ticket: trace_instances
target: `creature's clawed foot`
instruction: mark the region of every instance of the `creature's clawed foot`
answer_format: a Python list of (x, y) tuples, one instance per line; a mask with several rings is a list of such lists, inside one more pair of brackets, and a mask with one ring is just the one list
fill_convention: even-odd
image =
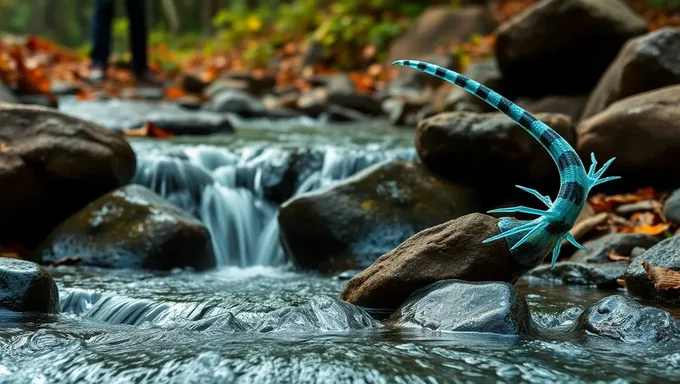
[(511, 236), (523, 232), (528, 232), (510, 248), (511, 251), (514, 250), (523, 244), (528, 241), (533, 237), (546, 228), (549, 223), (545, 217), (540, 217), (522, 225), (516, 227), (497, 235), (487, 239), (482, 242), (487, 243)]
[(589, 169), (588, 175), (590, 186), (589, 184), (589, 188), (592, 188), (596, 186), (612, 180), (620, 179), (620, 176), (613, 176), (601, 178), (604, 173), (613, 162), (616, 158), (613, 158), (608, 161), (597, 171), (596, 170), (597, 162), (594, 153), (591, 153), (591, 159), (592, 163)]

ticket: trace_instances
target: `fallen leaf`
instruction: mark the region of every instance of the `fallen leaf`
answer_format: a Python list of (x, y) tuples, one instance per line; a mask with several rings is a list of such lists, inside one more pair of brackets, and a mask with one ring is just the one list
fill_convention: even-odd
[(650, 265), (646, 260), (642, 260), (642, 265), (645, 271), (653, 283), (656, 290), (659, 291), (673, 290), (680, 289), (680, 271), (676, 271), (671, 269), (660, 267)]
[(126, 136), (137, 137), (141, 137), (166, 138), (170, 138), (174, 136), (174, 134), (168, 131), (163, 129), (156, 124), (150, 121), (146, 121), (141, 128), (137, 129), (127, 130), (123, 130), (123, 132)]
[(646, 224), (641, 226), (635, 227), (625, 227), (621, 229), (621, 232), (626, 233), (640, 233), (649, 235), (654, 236), (658, 235), (664, 232), (670, 228), (670, 224), (666, 223), (659, 223), (661, 224), (651, 225)]
[(6, 252), (2, 251), (1, 253), (0, 251), (0, 257), (6, 258), (10, 258), (15, 259), (22, 260), (18, 253), (14, 252)]
[(626, 286), (625, 280), (623, 279), (616, 279), (617, 284), (621, 285), (620, 286), (625, 288)]
[(375, 204), (375, 201), (371, 200), (364, 200), (361, 205), (364, 211), (369, 212), (372, 210)]
[(627, 256), (623, 256), (618, 254), (615, 250), (611, 250), (608, 254), (608, 259), (612, 261), (627, 261), (631, 260), (631, 257)]

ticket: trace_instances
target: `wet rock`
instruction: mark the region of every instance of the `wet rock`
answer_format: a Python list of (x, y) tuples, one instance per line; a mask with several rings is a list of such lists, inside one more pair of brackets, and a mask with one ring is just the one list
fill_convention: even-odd
[[(493, 58), (471, 63), (462, 74), (480, 83), (509, 98), (513, 96), (509, 89), (505, 85), (496, 60)], [(475, 106), (475, 111), (482, 112), (494, 112), (498, 111), (487, 103), (458, 86), (454, 86), (445, 96), (443, 108), (444, 111), (451, 111), (470, 110), (470, 105)]]
[(135, 171), (135, 154), (123, 136), (118, 133), (109, 131), (92, 123), (65, 115), (53, 109), (5, 104), (0, 104), (0, 120), (2, 124), (0, 131), (0, 185), (5, 186), (0, 188), (0, 242), (18, 242), (27, 247), (35, 246), (50, 232), (53, 227), (92, 200), (130, 181)]
[(80, 92), (80, 88), (74, 84), (68, 81), (64, 81), (52, 80), (50, 88), (50, 92), (56, 95), (74, 95)]
[(336, 105), (329, 105), (324, 114), (326, 117), (328, 122), (336, 122), (340, 123), (345, 122), (355, 122), (366, 121), (370, 120), (370, 117), (358, 111)]
[(206, 98), (211, 99), (217, 95), (224, 92), (231, 91), (237, 91), (248, 94), (248, 85), (246, 81), (242, 81), (234, 79), (226, 78), (220, 78), (216, 79), (203, 89), (203, 94)]
[(207, 104), (206, 108), (211, 111), (219, 113), (233, 113), (243, 117), (259, 117), (263, 115), (264, 111), (264, 106), (258, 100), (244, 92), (233, 90), (225, 90), (213, 96)]
[(362, 271), (360, 270), (347, 270), (349, 271), (345, 271), (338, 274), (333, 277), (336, 280), (349, 280)]
[(121, 97), (125, 99), (134, 99), (141, 100), (156, 101), (163, 100), (165, 96), (165, 92), (164, 88), (158, 87), (136, 87), (134, 88), (126, 88), (121, 91)]
[(615, 289), (621, 286), (617, 282), (618, 279), (622, 279), (628, 267), (628, 262), (624, 261), (599, 264), (566, 261), (568, 262), (557, 262), (553, 268), (546, 264), (541, 265), (530, 272), (529, 276), (543, 279), (558, 280), (566, 284), (573, 285), (581, 285), (594, 286), (605, 289)]
[(383, 114), (381, 103), (377, 98), (372, 95), (354, 92), (338, 91), (329, 91), (327, 95), (326, 102), (330, 104), (334, 104), (341, 107), (354, 110), (367, 115), (378, 116)]
[(214, 112), (203, 110), (192, 111), (184, 108), (173, 102), (162, 101), (158, 102), (130, 100), (106, 100), (104, 101), (87, 101), (65, 102), (60, 105), (60, 110), (70, 115), (95, 122), (107, 128), (114, 130), (137, 129), (143, 126), (146, 121), (151, 121), (163, 129), (178, 135), (200, 135), (220, 133), (233, 133), (233, 127), (228, 117)]
[(37, 264), (31, 262), (2, 257), (0, 261), (0, 308), (6, 309), (17, 312), (59, 313), (59, 292), (54, 281), (44, 268)]
[(15, 104), (19, 103), (19, 101), (10, 88), (0, 80), (0, 102), (10, 103), (11, 104)]
[(204, 89), (208, 86), (208, 83), (204, 82), (199, 76), (192, 74), (187, 73), (182, 76), (181, 82), (181, 86), (183, 90), (189, 93), (194, 93), (198, 94), (202, 93)]
[(474, 190), (458, 186), (438, 178), (420, 164), (399, 160), (376, 164), (331, 187), (297, 196), (282, 205), (279, 212), (279, 220), (284, 247), (294, 262), (302, 268), (328, 272), (367, 267), (381, 255), (389, 251), (414, 234), (422, 230), (468, 213), (480, 210), (480, 206)]
[(630, 215), (637, 212), (649, 212), (661, 208), (661, 204), (654, 200), (643, 200), (645, 201), (634, 202), (636, 203), (624, 204), (620, 205), (615, 208), (615, 212), (620, 215)]
[(348, 282), (341, 294), (342, 299), (354, 304), (370, 308), (398, 308), (413, 292), (438, 281), (448, 279), (457, 279), (469, 281), (503, 281), (513, 283), (529, 269), (516, 262), (510, 254), (505, 241), (482, 243), (482, 241), (498, 233), (498, 219), (478, 213), (473, 213), (419, 232), (382, 256), (374, 263)]
[[(479, 114), (467, 112), (452, 112), (439, 114), (421, 121), (418, 125), (415, 139), (417, 152), (425, 165), (438, 174), (453, 180), (475, 185), (491, 187), (497, 195), (499, 187), (512, 186), (516, 184), (538, 186), (548, 185), (553, 186), (559, 181), (554, 163), (541, 144), (506, 116), (500, 113)], [(566, 115), (550, 114), (537, 114), (536, 117), (550, 126), (568, 142), (574, 143), (574, 135), (571, 120)]]
[(577, 128), (577, 151), (584, 160), (588, 158), (593, 151), (601, 162), (616, 156), (615, 161), (606, 173), (619, 176), (623, 179), (602, 185), (602, 190), (609, 191), (651, 186), (661, 189), (669, 187), (675, 188), (680, 177), (680, 142), (680, 111), (677, 107), (680, 102), (680, 84), (633, 96), (614, 103), (602, 112), (581, 122)]
[(677, 340), (680, 333), (680, 320), (676, 319), (669, 313), (660, 309), (642, 306), (630, 298), (618, 295), (614, 295), (603, 299), (587, 308), (576, 322), (573, 331), (590, 334), (628, 343), (645, 343), (664, 342), (672, 340)]
[(599, 238), (583, 243), (589, 249), (589, 253), (579, 249), (571, 257), (569, 261), (585, 263), (606, 263), (611, 261), (608, 256), (612, 251), (621, 256), (630, 256), (633, 249), (637, 247), (649, 248), (657, 244), (660, 240), (652, 236), (640, 233), (616, 233), (612, 234), (608, 234)]
[[(428, 8), (421, 14), (408, 31), (393, 42), (388, 51), (387, 58), (387, 65), (396, 60), (405, 59), (419, 60), (429, 55), (441, 46), (450, 46), (467, 41), (473, 35), (485, 35), (492, 32), (495, 25), (495, 20), (487, 7), (479, 6), (471, 6), (458, 9), (442, 6), (434, 6)], [(403, 68), (399, 68), (400, 73), (407, 73)]]
[(632, 295), (643, 298), (673, 304), (680, 304), (680, 289), (657, 290), (652, 280), (643, 267), (642, 262), (646, 261), (650, 267), (660, 267), (680, 272), (680, 235), (677, 235), (660, 242), (656, 245), (650, 248), (641, 255), (633, 259), (625, 275), (626, 289)]
[(256, 330), (263, 333), (276, 332), (340, 332), (383, 327), (380, 323), (375, 320), (364, 310), (358, 307), (331, 297), (323, 296), (315, 296), (307, 303), (298, 307), (288, 307), (272, 312), (256, 326)]
[(200, 98), (195, 96), (185, 95), (176, 100), (176, 103), (181, 107), (188, 110), (197, 110), (201, 108), (202, 104), (202, 102)]
[(391, 124), (399, 126), (415, 126), (419, 120), (419, 113), (425, 106), (428, 100), (406, 99), (391, 98), (384, 101), (382, 105), (384, 110), (387, 114)]
[(59, 105), (57, 98), (49, 95), (30, 94), (28, 95), (19, 95), (18, 98), (20, 104), (29, 105), (39, 106), (51, 108), (57, 108)]
[(680, 223), (680, 188), (671, 193), (664, 203), (663, 209), (663, 213), (666, 218), (676, 223)]
[(266, 148), (260, 153), (245, 164), (237, 168), (237, 186), (255, 190), (259, 188), (261, 193), (267, 200), (281, 204), (292, 196), (295, 191), (297, 176), (296, 164), (299, 159), (298, 153), (284, 150), (277, 148)]
[(582, 113), (588, 99), (588, 95), (580, 95), (578, 96), (548, 96), (534, 100), (529, 99), (517, 100), (517, 104), (521, 107), (533, 114), (538, 113), (548, 113), (563, 114), (569, 116), (572, 120), (572, 122), (576, 122), (580, 121)]
[(80, 264), (108, 268), (142, 268), (160, 270), (189, 267), (199, 270), (204, 270), (216, 266), (209, 232), (197, 219), (169, 203), (158, 195), (142, 186), (128, 185), (103, 196), (89, 204), (57, 227), (33, 254), (32, 259), (50, 263), (65, 257), (80, 259)]
[(398, 308), (390, 318), (389, 324), (400, 327), (421, 327), (439, 331), (478, 332), (508, 335), (519, 335), (531, 333), (533, 328), (528, 306), (523, 296), (511, 284), (496, 282), (469, 282), (458, 280), (444, 280), (432, 284), (413, 293), (402, 306)]
[(647, 23), (620, 0), (545, 0), (537, 3), (515, 17), (502, 24), (496, 31), (497, 37), (495, 51), (499, 66), (510, 87), (518, 91), (518, 96), (540, 97), (551, 94), (580, 94), (589, 92), (594, 86), (627, 40), (647, 32)]
[(245, 91), (255, 96), (261, 96), (272, 91), (276, 84), (276, 78), (272, 75), (267, 75), (257, 76), (249, 72), (233, 72), (223, 75), (224, 80), (233, 80), (242, 82), (246, 84)]
[(583, 114), (583, 120), (602, 111), (608, 106), (617, 101), (633, 95), (680, 83), (680, 30), (673, 27), (665, 27), (631, 40), (624, 46), (614, 62), (609, 67), (592, 93)]

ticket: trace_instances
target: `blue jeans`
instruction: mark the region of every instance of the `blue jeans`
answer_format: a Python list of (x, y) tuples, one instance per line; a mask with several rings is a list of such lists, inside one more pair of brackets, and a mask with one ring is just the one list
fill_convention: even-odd
[[(106, 68), (111, 50), (111, 37), (112, 21), (114, 14), (114, 0), (96, 0), (93, 15), (91, 22), (91, 30), (93, 47), (90, 55), (94, 64)], [(130, 46), (132, 55), (132, 66), (135, 73), (140, 74), (144, 73), (147, 69), (147, 31), (146, 8), (145, 0), (126, 0), (126, 5), (129, 23)]]

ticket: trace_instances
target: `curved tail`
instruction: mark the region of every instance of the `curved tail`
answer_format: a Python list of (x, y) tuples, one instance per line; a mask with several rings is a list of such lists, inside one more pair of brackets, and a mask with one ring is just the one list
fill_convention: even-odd
[(582, 162), (568, 142), (547, 125), (511, 101), (484, 85), (454, 71), (432, 64), (420, 61), (410, 60), (399, 60), (392, 63), (396, 65), (405, 66), (419, 70), (443, 79), (464, 89), (484, 101), (509, 117), (535, 138), (548, 152), (560, 170), (568, 166), (579, 165), (583, 168)]

